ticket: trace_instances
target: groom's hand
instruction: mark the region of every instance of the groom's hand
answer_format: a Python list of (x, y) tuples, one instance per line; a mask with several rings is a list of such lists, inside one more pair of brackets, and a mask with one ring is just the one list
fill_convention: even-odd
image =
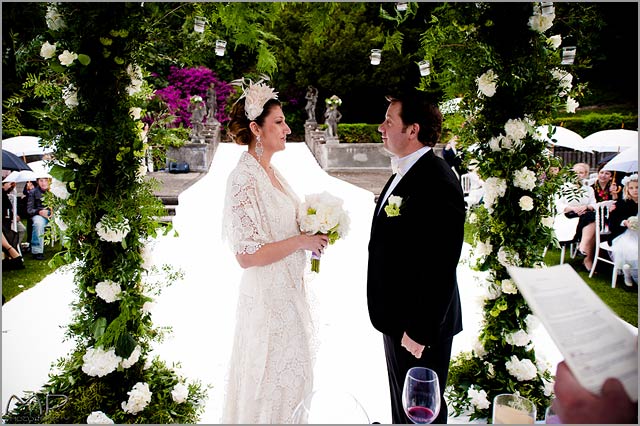
[(425, 346), (418, 343), (411, 339), (405, 332), (403, 335), (401, 342), (401, 346), (408, 350), (410, 353), (418, 359), (421, 358), (423, 350)]

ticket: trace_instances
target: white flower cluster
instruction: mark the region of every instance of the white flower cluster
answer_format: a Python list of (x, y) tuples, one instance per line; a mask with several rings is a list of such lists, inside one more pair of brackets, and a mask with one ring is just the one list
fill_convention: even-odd
[(541, 223), (545, 226), (549, 228), (553, 228), (555, 220), (556, 219), (552, 216), (546, 216), (541, 218)]
[(468, 390), (467, 394), (470, 399), (471, 404), (475, 407), (479, 409), (488, 409), (490, 405), (489, 399), (488, 401), (487, 396), (487, 392), (481, 389), (476, 389), (474, 385), (471, 385)]
[(101, 411), (94, 411), (88, 416), (86, 420), (87, 424), (114, 424), (114, 421), (107, 416), (106, 414)]
[(553, 78), (558, 81), (560, 91), (559, 91), (558, 95), (562, 97), (568, 95), (573, 88), (572, 83), (573, 78), (572, 74), (564, 70), (557, 68), (553, 68), (551, 72)]
[(520, 262), (519, 254), (516, 252), (503, 246), (498, 250), (497, 258), (500, 264), (505, 267), (512, 266), (519, 266)]
[(505, 179), (494, 177), (490, 177), (486, 179), (484, 186), (485, 193), (484, 196), (484, 202), (487, 209), (490, 213), (493, 211), (492, 207), (496, 200), (500, 197), (504, 196), (507, 188), (507, 184)]
[(484, 358), (484, 357), (487, 353), (482, 343), (479, 339), (476, 339), (474, 343), (473, 344), (473, 352), (480, 358)]
[(138, 65), (133, 64), (129, 64), (126, 71), (130, 78), (131, 82), (127, 89), (128, 94), (131, 96), (139, 92), (140, 92), (143, 82), (143, 77), (141, 69)]
[(68, 199), (69, 195), (70, 195), (67, 189), (66, 184), (66, 183), (54, 178), (53, 178), (49, 188), (51, 193), (55, 196), (61, 199)]
[(515, 284), (511, 279), (503, 279), (501, 282), (501, 290), (506, 294), (517, 294), (518, 292), (517, 286)]
[(79, 105), (78, 97), (78, 92), (73, 84), (71, 84), (64, 88), (62, 94), (65, 104), (68, 108), (73, 108)]
[(514, 172), (514, 177), (513, 182), (516, 187), (526, 190), (534, 190), (537, 181), (535, 173), (527, 168), (528, 167), (523, 167), (523, 168)]
[(72, 65), (75, 60), (78, 59), (78, 55), (75, 53), (65, 49), (62, 54), (59, 55), (58, 58), (61, 64), (68, 67), (68, 66)]
[(554, 50), (561, 46), (562, 40), (561, 35), (555, 35), (553, 36), (552, 36), (547, 39), (547, 42)]
[(102, 377), (114, 371), (118, 366), (122, 358), (115, 354), (115, 349), (112, 348), (106, 351), (101, 348), (95, 348), (89, 347), (83, 357), (83, 362), (82, 371), (90, 376)]
[(96, 225), (95, 229), (101, 239), (105, 241), (114, 242), (121, 242), (130, 231), (129, 221), (125, 217), (120, 223), (106, 215), (105, 214)]
[(129, 398), (127, 402), (122, 402), (121, 406), (126, 413), (136, 414), (142, 411), (148, 405), (151, 400), (152, 391), (151, 393), (148, 383), (138, 382), (133, 387), (131, 391), (127, 392)]
[(188, 397), (189, 391), (187, 386), (186, 385), (182, 383), (177, 383), (179, 384), (176, 384), (171, 392), (172, 397), (175, 402), (180, 403), (186, 402)]
[(121, 286), (117, 283), (109, 280), (98, 282), (95, 288), (97, 296), (104, 300), (106, 303), (111, 303), (121, 298)]
[(505, 363), (506, 370), (519, 381), (526, 381), (534, 379), (537, 375), (537, 368), (530, 359), (519, 360), (516, 355), (512, 355), (509, 361)]
[(496, 88), (498, 77), (496, 73), (491, 69), (490, 69), (480, 76), (476, 78), (476, 80), (478, 87), (478, 93), (483, 95), (487, 97), (492, 97), (496, 92)]
[(505, 124), (504, 128), (505, 128), (506, 137), (515, 142), (519, 142), (527, 136), (527, 129), (525, 121), (520, 119), (509, 119)]
[(328, 234), (334, 231), (339, 239), (345, 237), (349, 229), (350, 219), (347, 213), (343, 208), (343, 200), (326, 192), (307, 195), (299, 210), (299, 221), (301, 231), (310, 234)]
[(530, 336), (523, 330), (519, 330), (516, 332), (507, 334), (505, 337), (505, 340), (508, 344), (521, 347), (527, 346), (531, 340)]
[(568, 95), (565, 109), (567, 113), (575, 113), (577, 108), (579, 107), (579, 103), (574, 99)]
[(248, 119), (252, 121), (262, 114), (264, 106), (269, 99), (277, 99), (277, 92), (272, 88), (261, 82), (255, 84), (251, 83), (244, 91), (243, 97), (245, 97), (245, 113)]
[(488, 239), (486, 242), (478, 241), (477, 241), (475, 246), (474, 249), (474, 254), (477, 258), (481, 258), (488, 255), (492, 253), (493, 247)]
[(141, 348), (138, 344), (127, 359), (122, 359), (121, 363), (120, 361), (120, 366), (125, 369), (129, 368), (139, 361), (139, 359), (141, 355)]
[(529, 196), (524, 195), (526, 196), (522, 196), (519, 200), (519, 204), (520, 208), (524, 211), (530, 211), (534, 208), (534, 203), (533, 199)]
[(540, 7), (537, 3), (534, 7), (534, 13), (529, 19), (528, 23), (530, 28), (540, 33), (543, 33), (549, 29), (553, 24), (555, 18), (555, 14), (542, 14)]
[(45, 59), (50, 59), (54, 57), (55, 56), (56, 48), (56, 44), (51, 44), (47, 41), (44, 42), (42, 46), (40, 52), (40, 56), (44, 58)]
[(486, 298), (490, 300), (494, 300), (501, 296), (502, 294), (502, 290), (501, 286), (497, 283), (495, 282), (491, 282), (493, 283), (489, 283), (486, 289)]
[(66, 26), (61, 14), (57, 10), (56, 5), (48, 5), (45, 17), (46, 23), (49, 29), (55, 31), (65, 28)]

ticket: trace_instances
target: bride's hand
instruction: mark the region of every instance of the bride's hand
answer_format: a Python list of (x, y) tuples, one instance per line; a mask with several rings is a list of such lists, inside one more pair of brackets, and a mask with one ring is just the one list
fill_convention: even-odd
[(320, 255), (328, 244), (328, 236), (323, 234), (310, 235), (304, 234), (300, 234), (301, 244), (301, 248), (307, 250), (312, 251)]

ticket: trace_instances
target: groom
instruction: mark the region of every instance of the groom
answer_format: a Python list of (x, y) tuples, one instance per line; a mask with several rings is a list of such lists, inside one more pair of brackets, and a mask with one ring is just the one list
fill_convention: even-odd
[(385, 148), (394, 155), (392, 159), (393, 174), (383, 190), (374, 212), (369, 247), (367, 288), (369, 316), (374, 327), (383, 334), (390, 390), (393, 423), (412, 423), (405, 415), (402, 404), (402, 389), (407, 371), (414, 366), (428, 367), (438, 374), (441, 394), (441, 409), (433, 423), (447, 423), (447, 408), (443, 396), (447, 379), (453, 336), (462, 330), (461, 310), (456, 275), (456, 270), (463, 242), (465, 207), (461, 186), (452, 170), (442, 158), (436, 156), (432, 148), (440, 139), (442, 116), (438, 108), (416, 92), (396, 98), (388, 97), (389, 104), (384, 122), (378, 127)]

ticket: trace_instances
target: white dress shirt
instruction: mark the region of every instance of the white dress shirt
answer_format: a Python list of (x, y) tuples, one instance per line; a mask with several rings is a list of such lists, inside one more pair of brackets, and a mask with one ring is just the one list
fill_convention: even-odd
[(402, 178), (419, 159), (431, 149), (431, 147), (425, 146), (404, 157), (400, 158), (395, 156), (391, 158), (392, 171), (396, 175), (384, 195), (383, 200), (377, 213), (378, 214), (383, 208), (389, 195), (393, 194), (393, 191)]

